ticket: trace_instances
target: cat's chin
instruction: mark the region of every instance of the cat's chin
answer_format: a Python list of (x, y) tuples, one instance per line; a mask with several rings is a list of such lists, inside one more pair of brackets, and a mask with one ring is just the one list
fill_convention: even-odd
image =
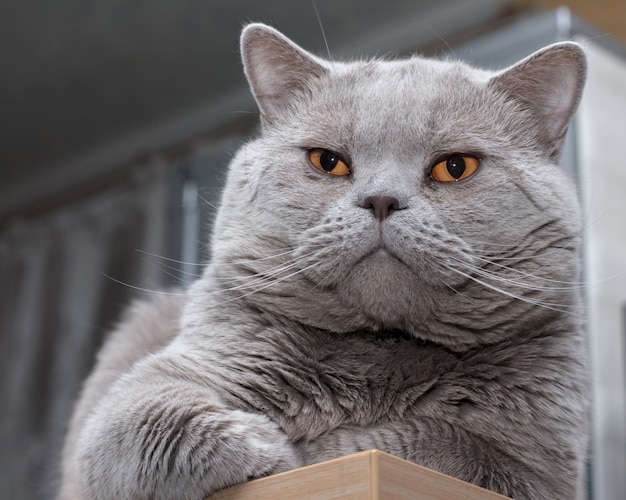
[(430, 311), (432, 298), (425, 292), (426, 288), (418, 275), (398, 258), (385, 248), (379, 247), (357, 262), (338, 287), (338, 291), (343, 299), (352, 307), (363, 312), (370, 320), (381, 328), (395, 328), (413, 331), (413, 327), (423, 321)]

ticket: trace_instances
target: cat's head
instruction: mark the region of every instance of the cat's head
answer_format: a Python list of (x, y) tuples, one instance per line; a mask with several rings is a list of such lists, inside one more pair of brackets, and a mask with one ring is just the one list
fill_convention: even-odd
[(458, 62), (430, 60), (417, 57), (393, 61), (375, 60), (343, 63), (319, 59), (268, 26), (253, 24), (244, 29), (241, 43), (245, 71), (261, 113), (262, 134), (242, 148), (232, 162), (214, 232), (213, 262), (207, 273), (244, 300), (311, 326), (342, 332), (364, 329), (398, 329), (456, 348), (495, 341), (517, 329), (532, 328), (575, 303), (580, 223), (574, 186), (557, 165), (567, 128), (581, 96), (586, 70), (583, 50), (574, 43), (553, 44), (500, 73), (478, 70)]

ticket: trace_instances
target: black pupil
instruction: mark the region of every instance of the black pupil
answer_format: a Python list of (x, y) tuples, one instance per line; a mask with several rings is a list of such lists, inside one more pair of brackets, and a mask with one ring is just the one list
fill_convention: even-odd
[(333, 153), (328, 151), (324, 151), (320, 156), (319, 161), (323, 169), (327, 172), (331, 172), (336, 166), (339, 160), (339, 158)]
[(447, 160), (446, 165), (448, 172), (454, 179), (458, 179), (462, 176), (465, 171), (466, 167), (464, 158), (461, 156), (452, 156)]

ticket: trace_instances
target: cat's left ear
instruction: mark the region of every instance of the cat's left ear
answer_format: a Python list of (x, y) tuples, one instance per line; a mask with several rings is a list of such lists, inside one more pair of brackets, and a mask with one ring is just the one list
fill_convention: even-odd
[(313, 79), (318, 78), (327, 73), (328, 69), (325, 61), (311, 54), (271, 27), (258, 23), (254, 23), (245, 27), (241, 36), (241, 52), (245, 73), (252, 91), (260, 110), (263, 122), (270, 122), (284, 110), (298, 93), (306, 91), (308, 83)]
[(538, 140), (547, 150), (551, 158), (557, 161), (560, 156), (569, 123), (579, 103), (586, 78), (586, 57), (580, 45), (572, 42), (563, 42), (546, 47), (493, 77), (489, 83), (491, 87), (506, 94), (516, 101), (534, 117)]

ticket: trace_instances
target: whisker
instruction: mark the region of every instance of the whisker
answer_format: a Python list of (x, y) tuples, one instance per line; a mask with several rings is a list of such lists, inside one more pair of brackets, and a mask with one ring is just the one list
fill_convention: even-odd
[[(266, 284), (260, 288), (251, 291), (239, 296), (220, 302), (220, 305), (242, 299), (256, 293), (258, 293), (279, 283), (283, 281), (315, 267), (315, 266), (319, 265), (319, 262), (315, 262), (310, 265), (304, 268), (298, 270), (292, 273), (277, 279), (271, 282)], [(225, 290), (229, 291), (240, 288), (235, 286), (234, 288)]]
[(203, 263), (198, 263), (179, 260), (163, 256), (139, 249), (135, 249), (136, 252), (152, 257), (157, 259), (166, 261), (187, 266), (200, 266), (202, 267), (206, 265)]
[(201, 202), (215, 210), (219, 210), (219, 205), (210, 200), (206, 198), (201, 194), (200, 190), (197, 191), (196, 195), (200, 200)]
[(256, 278), (240, 285), (236, 285), (228, 290), (243, 289), (253, 287), (259, 283), (263, 283), (273, 279), (277, 276), (298, 266), (305, 259), (314, 253), (314, 251), (307, 254), (293, 258), (274, 267), (252, 275), (250, 276), (237, 276), (230, 278), (220, 278), (223, 282), (234, 281), (248, 280), (251, 278)]
[(184, 276), (188, 276), (192, 278), (200, 278), (202, 275), (202, 273), (195, 273), (190, 271), (186, 271), (177, 267), (165, 264), (155, 264), (159, 268), (161, 272), (171, 277), (184, 283), (184, 280), (181, 279), (181, 275)]
[[(524, 277), (551, 283), (566, 285), (571, 285), (563, 288), (558, 287), (550, 288), (545, 288), (545, 290), (579, 289), (584, 288), (587, 284), (586, 282), (578, 281), (565, 281), (557, 280), (534, 274), (510, 267), (479, 256), (474, 256), (476, 259), (499, 268), (506, 270)], [(515, 280), (511, 280), (512, 283), (522, 283)], [(483, 268), (483, 272), (489, 272)]]
[(457, 57), (456, 54), (455, 50), (453, 48), (446, 39), (439, 34), (435, 29), (429, 26), (428, 25), (428, 30), (444, 44), (453, 57)]
[(172, 296), (186, 296), (189, 295), (185, 292), (175, 292), (163, 290), (154, 289), (150, 289), (130, 284), (117, 279), (103, 272), (102, 271), (101, 275), (110, 280), (123, 286), (127, 288), (145, 293), (161, 295)]
[(522, 289), (534, 291), (545, 291), (543, 292), (573, 290), (580, 289), (580, 286), (573, 286), (553, 287), (536, 285), (517, 280), (504, 277), (498, 275), (478, 268), (471, 270), (480, 276), (509, 285), (515, 286)]
[(311, 0), (312, 7), (318, 22), (320, 29), (324, 42), (327, 53), (328, 59), (330, 62), (332, 59), (331, 53), (330, 51), (328, 42), (323, 25), (319, 11), (315, 0)]
[[(170, 296), (186, 296), (190, 297), (199, 296), (203, 296), (207, 297), (216, 294), (253, 288), (258, 284), (263, 284), (263, 286), (252, 290), (244, 294), (222, 302), (226, 303), (243, 298), (262, 291), (279, 283), (319, 265), (319, 262), (315, 262), (307, 266), (285, 276), (275, 277), (281, 273), (276, 271), (275, 276), (265, 276), (247, 283), (224, 289), (207, 292), (198, 293), (176, 292), (145, 288), (123, 282), (104, 273), (102, 275), (114, 282), (131, 289), (145, 293)], [(284, 266), (280, 271), (283, 272), (298, 265), (299, 260), (293, 259), (296, 261), (288, 266)]]
[(246, 259), (238, 259), (234, 261), (234, 263), (241, 264), (259, 262), (270, 260), (287, 255), (291, 253), (297, 252), (297, 249), (289, 249), (289, 250), (265, 257)]
[(445, 265), (449, 270), (467, 278), (489, 289), (514, 299), (547, 309), (566, 314), (573, 314), (569, 309), (578, 309), (580, 307), (561, 304), (557, 304), (536, 300), (523, 296), (512, 293), (506, 290), (501, 289), (496, 286), (479, 279), (452, 266)]

